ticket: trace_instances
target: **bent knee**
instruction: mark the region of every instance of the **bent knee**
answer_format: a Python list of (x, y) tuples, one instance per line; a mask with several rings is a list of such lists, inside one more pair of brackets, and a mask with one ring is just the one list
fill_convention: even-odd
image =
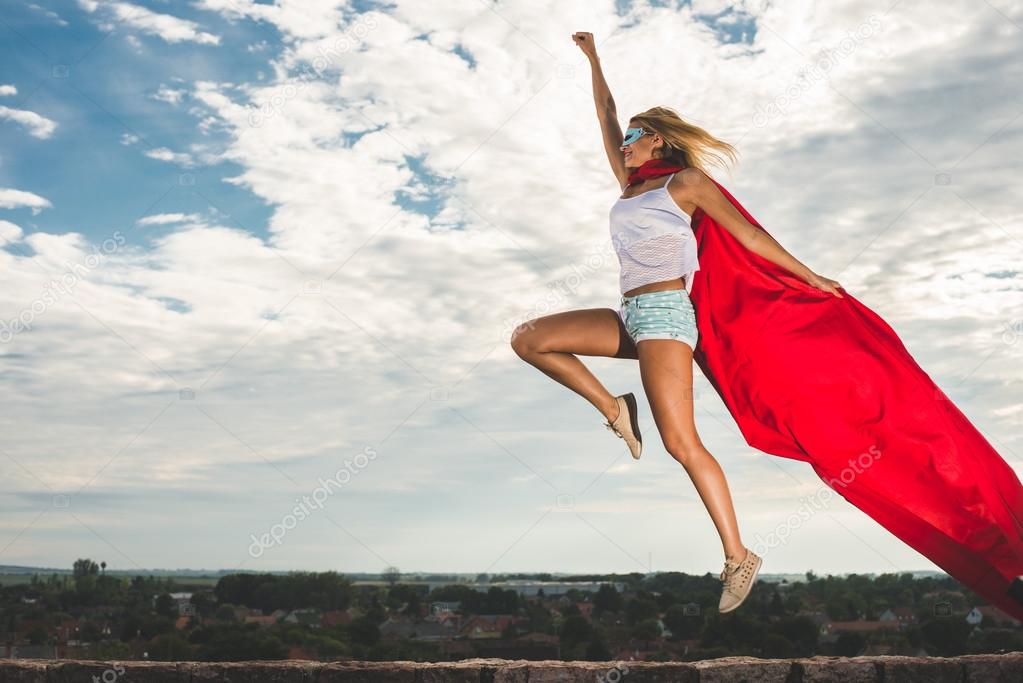
[(705, 451), (705, 447), (696, 435), (690, 436), (680, 436), (671, 436), (662, 439), (666, 451), (676, 460), (681, 464), (685, 465), (697, 457)]
[(539, 336), (536, 331), (532, 319), (517, 326), (514, 330), (510, 339), (510, 344), (513, 350), (522, 358), (540, 351), (539, 344)]

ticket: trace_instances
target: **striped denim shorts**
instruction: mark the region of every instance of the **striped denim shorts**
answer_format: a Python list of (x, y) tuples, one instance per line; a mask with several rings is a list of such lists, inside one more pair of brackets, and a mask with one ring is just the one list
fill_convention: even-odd
[(634, 342), (651, 339), (675, 339), (687, 344), (695, 350), (698, 338), (695, 311), (687, 291), (683, 289), (673, 289), (642, 293), (629, 297), (624, 295), (621, 299), (621, 305), (618, 311), (628, 333)]

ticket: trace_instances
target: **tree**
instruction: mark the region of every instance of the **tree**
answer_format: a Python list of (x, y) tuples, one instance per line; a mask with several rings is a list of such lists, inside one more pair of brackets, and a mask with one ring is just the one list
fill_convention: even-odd
[(866, 642), (863, 636), (858, 633), (852, 632), (840, 632), (835, 643), (835, 653), (840, 656), (851, 657), (859, 655), (865, 647)]
[(234, 609), (230, 605), (224, 604), (217, 609), (215, 613), (215, 618), (220, 621), (233, 622), (236, 620), (236, 614)]
[(176, 617), (178, 612), (176, 604), (173, 598), (167, 593), (163, 593), (157, 597), (154, 608), (157, 614), (166, 617)]
[(422, 608), (418, 592), (412, 591), (409, 597), (403, 613), (410, 616), (417, 617), (421, 616)]
[(212, 591), (208, 590), (202, 590), (193, 593), (190, 601), (194, 607), (197, 614), (204, 617), (208, 617), (214, 614), (217, 607), (216, 599)]
[(658, 607), (653, 597), (646, 593), (639, 593), (636, 597), (628, 601), (625, 606), (626, 617), (629, 624), (634, 625), (644, 620), (657, 617), (658, 611)]
[(621, 610), (623, 602), (621, 595), (613, 584), (601, 584), (593, 599), (594, 609), (594, 613), (598, 616), (604, 612), (617, 612)]
[(797, 656), (810, 656), (816, 652), (818, 636), (818, 626), (810, 619), (804, 616), (783, 617), (777, 621), (773, 629), (777, 633), (785, 637), (795, 649)]
[(392, 587), (400, 580), (401, 574), (398, 568), (390, 565), (383, 573), (383, 578), (387, 581), (388, 585)]
[(773, 589), (768, 609), (768, 613), (773, 616), (782, 616), (785, 612), (785, 608), (781, 597), (778, 591)]
[(77, 559), (73, 565), (73, 576), (76, 581), (82, 577), (96, 575), (99, 570), (99, 566), (90, 559)]
[(585, 659), (589, 661), (609, 661), (613, 655), (599, 633), (595, 633), (586, 648)]
[(592, 629), (591, 625), (584, 617), (577, 615), (566, 617), (563, 622), (560, 631), (560, 638), (561, 642), (565, 647), (570, 648), (578, 644), (588, 641), (592, 634)]
[(972, 626), (963, 619), (936, 618), (922, 624), (921, 629), (928, 652), (937, 656), (954, 656), (962, 654), (966, 651), (966, 642)]
[(643, 620), (634, 626), (632, 630), (632, 637), (645, 641), (655, 640), (660, 637), (661, 633), (660, 626), (657, 620), (652, 618)]
[(698, 606), (688, 609), (683, 605), (672, 605), (665, 614), (664, 619), (665, 625), (672, 634), (672, 638), (679, 640), (695, 638), (699, 635), (703, 623), (703, 619)]
[(161, 661), (188, 661), (194, 659), (196, 651), (195, 647), (179, 634), (175, 633), (165, 633), (157, 636), (151, 640), (147, 646), (147, 650), (149, 654), (149, 659)]
[(351, 640), (355, 643), (368, 646), (374, 645), (380, 640), (381, 634), (376, 620), (369, 615), (364, 615), (354, 620), (349, 627), (349, 633)]
[(764, 639), (762, 647), (762, 656), (765, 658), (791, 658), (794, 654), (794, 648), (791, 642), (783, 636), (777, 633), (768, 633)]
[(242, 628), (232, 625), (198, 629), (193, 632), (193, 643), (199, 645), (199, 653), (197, 659), (208, 661), (280, 660), (287, 657), (288, 647), (278, 638), (261, 631), (255, 624)]
[(41, 626), (36, 626), (28, 632), (27, 636), (31, 645), (40, 645), (46, 642), (48, 638), (47, 630)]

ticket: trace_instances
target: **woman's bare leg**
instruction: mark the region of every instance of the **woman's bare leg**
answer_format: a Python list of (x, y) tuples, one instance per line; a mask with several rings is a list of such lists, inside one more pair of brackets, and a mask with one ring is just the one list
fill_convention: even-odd
[(740, 537), (734, 508), (725, 476), (719, 464), (702, 443), (696, 431), (694, 420), (692, 350), (687, 344), (674, 340), (643, 340), (637, 343), (642, 382), (650, 404), (654, 420), (665, 448), (684, 468), (694, 484), (721, 538), (726, 559), (738, 562), (744, 559), (746, 551)]
[(615, 398), (574, 354), (637, 359), (637, 350), (615, 310), (608, 308), (597, 308), (562, 312), (533, 319), (517, 327), (511, 338), (511, 345), (520, 357), (560, 383), (584, 397), (609, 420), (615, 419), (619, 413)]

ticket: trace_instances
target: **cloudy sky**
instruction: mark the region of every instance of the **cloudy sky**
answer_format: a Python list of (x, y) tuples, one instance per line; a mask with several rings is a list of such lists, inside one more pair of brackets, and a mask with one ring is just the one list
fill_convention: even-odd
[[(518, 358), (507, 343), (514, 324), (552, 311), (618, 305), (617, 262), (608, 244), (607, 213), (619, 190), (604, 155), (590, 92), (589, 66), (569, 36), (591, 30), (624, 124), (630, 113), (665, 104), (739, 148), (740, 164), (713, 173), (787, 249), (817, 272), (835, 279), (892, 325), (919, 363), (1017, 470), (1023, 467), (1021, 376), (1023, 353), (1023, 209), (1018, 188), (1023, 152), (1023, 4), (1016, 0), (973, 2), (610, 2), (246, 0), (38, 1), (5, 4), (0, 31), (0, 401), (0, 564), (68, 567), (86, 555), (118, 569), (181, 568), (449, 571), (721, 571), (721, 545), (694, 487), (657, 440), (634, 360), (584, 359), (613, 393), (636, 392), (648, 446), (637, 463), (589, 404)], [(697, 426), (728, 475), (746, 544), (765, 552), (764, 573), (922, 570), (936, 567), (839, 497), (815, 507), (826, 488), (808, 466), (750, 449), (707, 381), (696, 369)]]

